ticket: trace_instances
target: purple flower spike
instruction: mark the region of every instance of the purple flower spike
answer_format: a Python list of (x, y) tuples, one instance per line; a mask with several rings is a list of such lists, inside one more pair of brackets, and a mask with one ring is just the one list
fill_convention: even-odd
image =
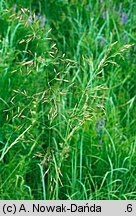
[(98, 121), (97, 129), (96, 129), (98, 133), (98, 136), (100, 136), (100, 123)]
[(46, 18), (43, 14), (43, 16), (38, 13), (37, 17), (36, 15), (37, 19), (41, 22), (42, 27), (44, 27), (45, 26)]
[(124, 24), (126, 24), (128, 20), (128, 14), (125, 14), (124, 11), (121, 15), (123, 25)]
[(32, 17), (30, 15), (28, 18), (28, 22), (31, 27), (33, 22), (32, 20)]
[(45, 16), (41, 16), (42, 27), (44, 27), (45, 26), (46, 18)]
[(102, 133), (104, 133), (105, 124), (105, 120), (107, 119), (103, 118), (102, 121)]
[(98, 134), (99, 137), (100, 135), (100, 131), (101, 129), (100, 128), (101, 126), (99, 118), (96, 125), (96, 130)]
[(97, 120), (96, 127), (97, 135), (99, 138), (100, 145), (102, 145), (103, 140), (102, 139), (103, 133), (104, 135), (105, 124), (106, 118), (103, 117), (101, 121), (99, 117)]
[(105, 21), (106, 15), (106, 14), (104, 10), (103, 9), (102, 7), (101, 10), (100, 9), (102, 16), (102, 17)]
[(102, 35), (101, 40), (100, 46), (103, 47), (106, 42), (105, 38), (104, 38)]

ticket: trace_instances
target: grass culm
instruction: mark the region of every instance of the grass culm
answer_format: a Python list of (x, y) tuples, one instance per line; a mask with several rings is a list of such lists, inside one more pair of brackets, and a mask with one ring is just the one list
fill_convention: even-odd
[(130, 200), (136, 200), (136, 132), (136, 80), (136, 35), (135, 31), (136, 15), (136, 4), (135, 0), (113, 1), (86, 0), (82, 1), (72, 0), (49, 0), (43, 1), (27, 0), (1, 0), (0, 5), (0, 122), (0, 199), (27, 200)]

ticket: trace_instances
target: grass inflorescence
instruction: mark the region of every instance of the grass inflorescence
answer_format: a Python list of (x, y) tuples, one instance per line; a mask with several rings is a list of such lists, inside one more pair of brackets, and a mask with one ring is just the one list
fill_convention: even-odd
[(135, 71), (136, 65), (136, 38), (135, 27), (136, 17), (135, 13), (136, 7), (135, 1), (102, 1), (86, 0), (82, 1), (70, 0), (60, 1), (56, 0), (38, 1), (32, 0), (28, 1), (2, 0), (0, 4), (0, 128), (0, 199), (42, 199), (52, 200), (65, 199), (76, 200), (99, 199), (116, 200), (123, 199), (128, 200), (136, 199), (136, 153), (136, 120), (135, 116), (136, 110), (135, 102), (136, 98), (136, 75)]

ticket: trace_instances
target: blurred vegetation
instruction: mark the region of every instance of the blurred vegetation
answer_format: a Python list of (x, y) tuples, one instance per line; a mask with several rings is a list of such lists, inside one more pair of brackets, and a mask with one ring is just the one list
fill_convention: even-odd
[(93, 199), (136, 199), (136, 187), (134, 183), (136, 178), (136, 154), (135, 150), (136, 144), (136, 107), (135, 103), (136, 87), (136, 33), (135, 29), (136, 15), (136, 4), (134, 0), (115, 1), (73, 0), (48, 0), (44, 1), (24, 0), (2, 0), (0, 5), (0, 124), (0, 199)]

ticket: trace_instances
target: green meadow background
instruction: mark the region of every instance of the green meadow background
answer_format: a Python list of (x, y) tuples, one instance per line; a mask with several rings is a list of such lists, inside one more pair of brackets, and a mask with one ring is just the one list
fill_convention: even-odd
[(26, 0), (0, 0), (0, 7), (0, 199), (53, 200), (136, 200), (136, 195), (136, 24), (136, 0), (130, 0)]

